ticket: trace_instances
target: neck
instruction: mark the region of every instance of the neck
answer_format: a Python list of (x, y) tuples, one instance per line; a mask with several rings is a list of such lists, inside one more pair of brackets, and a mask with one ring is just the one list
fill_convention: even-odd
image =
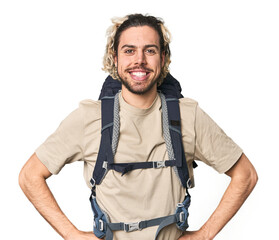
[(154, 101), (157, 95), (157, 85), (155, 84), (153, 88), (145, 94), (141, 95), (130, 92), (123, 84), (122, 87), (122, 96), (125, 101), (129, 104), (137, 108), (144, 109), (146, 109), (150, 107)]

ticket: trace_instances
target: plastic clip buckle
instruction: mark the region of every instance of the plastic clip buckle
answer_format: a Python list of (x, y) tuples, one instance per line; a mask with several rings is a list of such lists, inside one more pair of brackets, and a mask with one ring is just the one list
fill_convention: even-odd
[(184, 217), (185, 219), (185, 213), (184, 212), (180, 212), (179, 216), (179, 220), (180, 222), (184, 222), (185, 221)]
[(91, 178), (90, 183), (90, 184), (92, 188), (95, 187), (96, 183), (95, 179)]
[(184, 204), (183, 203), (179, 203), (178, 202), (177, 207), (180, 208), (184, 207)]
[(166, 161), (156, 161), (158, 162), (153, 162), (153, 168), (161, 168), (166, 167), (165, 162)]
[(99, 230), (102, 232), (104, 229), (104, 223), (100, 218), (99, 223)]
[(124, 223), (124, 231), (126, 232), (130, 232), (138, 230), (142, 230), (141, 229), (139, 226), (140, 222), (137, 222), (133, 223)]
[(107, 170), (108, 162), (106, 161), (104, 161), (102, 167)]

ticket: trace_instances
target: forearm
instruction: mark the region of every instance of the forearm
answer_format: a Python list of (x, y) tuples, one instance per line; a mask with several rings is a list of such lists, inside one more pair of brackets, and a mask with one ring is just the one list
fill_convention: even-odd
[(23, 191), (27, 197), (38, 211), (53, 228), (64, 238), (69, 234), (77, 229), (74, 226), (68, 219), (62, 211), (57, 203), (46, 182), (43, 178), (39, 177), (25, 176), (21, 176), (20, 185)]
[(224, 194), (217, 208), (203, 226), (197, 231), (189, 232), (185, 232), (183, 236), (178, 240), (212, 240), (222, 229), (230, 220), (236, 213), (240, 208), (251, 192), (256, 184), (257, 180), (257, 174), (253, 166), (248, 159), (243, 153), (241, 157), (238, 161), (226, 174), (231, 177), (231, 181)]
[(253, 189), (255, 185), (255, 180), (251, 179), (232, 178), (232, 179), (220, 202), (218, 206), (205, 224), (201, 228), (201, 230), (207, 238), (205, 239), (213, 239), (222, 229), (230, 220), (233, 217), (243, 204)]

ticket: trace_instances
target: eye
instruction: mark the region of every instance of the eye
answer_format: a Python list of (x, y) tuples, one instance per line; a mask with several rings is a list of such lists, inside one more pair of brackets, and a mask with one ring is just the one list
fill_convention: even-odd
[(156, 54), (156, 50), (154, 49), (147, 49), (146, 52), (148, 55), (152, 55)]
[(126, 54), (130, 55), (134, 53), (134, 50), (132, 49), (127, 49), (123, 52)]

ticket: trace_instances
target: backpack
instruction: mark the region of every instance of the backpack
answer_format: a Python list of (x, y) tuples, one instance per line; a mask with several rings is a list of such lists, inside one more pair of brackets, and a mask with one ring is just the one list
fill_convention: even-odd
[[(121, 163), (114, 163), (114, 157), (117, 147), (119, 136), (120, 121), (119, 116), (119, 90), (121, 90), (121, 83), (110, 76), (107, 77), (103, 85), (99, 98), (101, 102), (102, 121), (101, 140), (99, 151), (96, 163), (90, 183), (92, 187), (92, 192), (90, 197), (91, 207), (94, 214), (94, 234), (99, 238), (106, 237), (106, 240), (113, 240), (113, 231), (122, 230), (128, 232), (139, 230), (149, 227), (159, 225), (155, 237), (156, 240), (159, 233), (163, 228), (171, 224), (175, 223), (180, 230), (185, 231), (188, 227), (188, 210), (191, 198), (188, 191), (192, 184), (190, 179), (182, 142), (181, 133), (179, 98), (184, 97), (181, 93), (181, 87), (179, 83), (169, 72), (162, 84), (158, 88), (159, 94), (162, 104), (162, 113), (163, 133), (168, 153), (170, 159), (165, 161), (143, 162)], [(163, 167), (173, 167), (176, 174), (179, 178), (182, 185), (185, 189), (186, 193), (184, 201), (177, 204), (176, 210), (173, 215), (165, 216), (158, 218), (132, 223), (109, 223), (109, 216), (99, 206), (96, 199), (96, 185), (100, 185), (109, 170), (114, 170), (123, 174), (122, 176), (136, 169), (161, 168)]]

